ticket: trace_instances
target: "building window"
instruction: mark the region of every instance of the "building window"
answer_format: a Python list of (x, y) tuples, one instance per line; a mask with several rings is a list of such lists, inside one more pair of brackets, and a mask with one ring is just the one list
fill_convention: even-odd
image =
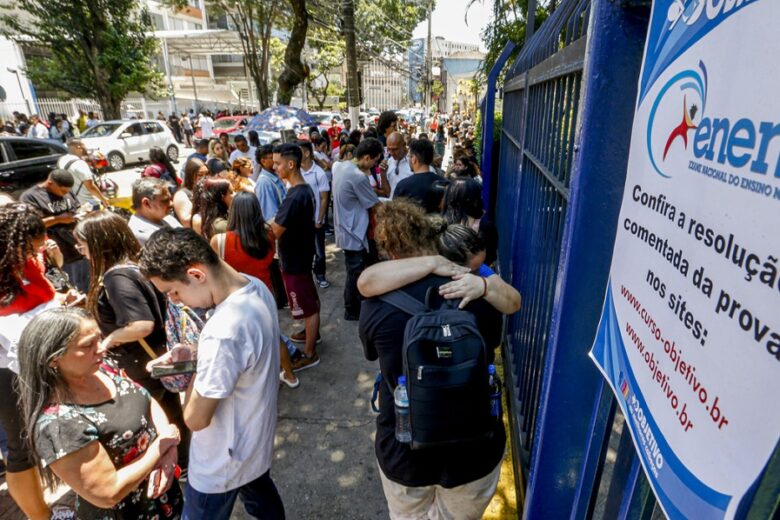
[(150, 19), (156, 30), (164, 30), (166, 29), (165, 25), (164, 18), (161, 14), (155, 13), (150, 13)]

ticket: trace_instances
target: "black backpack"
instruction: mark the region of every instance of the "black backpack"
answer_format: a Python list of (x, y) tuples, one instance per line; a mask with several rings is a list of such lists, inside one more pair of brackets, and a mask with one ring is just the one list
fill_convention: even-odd
[[(412, 316), (405, 326), (403, 349), (403, 371), (406, 376), (412, 437), (411, 449), (416, 449), (482, 440), (490, 436), (495, 422), (490, 413), (490, 397), (487, 353), (485, 344), (472, 313), (456, 308), (460, 300), (445, 300), (436, 310), (431, 307), (432, 296), (439, 297), (437, 288), (429, 288), (424, 304), (407, 293), (397, 290), (380, 296), (381, 300)], [(394, 382), (387, 382), (391, 392)]]

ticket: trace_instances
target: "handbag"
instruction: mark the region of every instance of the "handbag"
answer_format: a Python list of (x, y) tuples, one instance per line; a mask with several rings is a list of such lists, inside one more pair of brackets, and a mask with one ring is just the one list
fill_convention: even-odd
[(70, 282), (68, 274), (51, 259), (49, 255), (45, 252), (44, 257), (44, 265), (45, 269), (44, 276), (52, 285), (56, 292), (65, 293), (74, 288)]

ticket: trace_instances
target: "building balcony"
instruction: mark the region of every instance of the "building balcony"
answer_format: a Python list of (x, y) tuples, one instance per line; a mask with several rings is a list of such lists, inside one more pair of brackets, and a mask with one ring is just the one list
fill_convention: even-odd
[(203, 13), (201, 9), (195, 6), (187, 5), (181, 9), (177, 10), (177, 14), (186, 16), (197, 19), (199, 21), (203, 21)]

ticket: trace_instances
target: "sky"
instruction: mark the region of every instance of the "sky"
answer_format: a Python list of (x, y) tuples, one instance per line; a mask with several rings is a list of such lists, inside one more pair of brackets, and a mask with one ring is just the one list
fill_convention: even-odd
[[(441, 36), (448, 40), (466, 43), (480, 44), (482, 51), (486, 50), (479, 34), (490, 20), (492, 3), (488, 0), (477, 0), (468, 12), (468, 26), (464, 20), (464, 17), (469, 0), (437, 0), (432, 19), (432, 37)], [(420, 23), (413, 33), (413, 38), (427, 37), (427, 20)]]

